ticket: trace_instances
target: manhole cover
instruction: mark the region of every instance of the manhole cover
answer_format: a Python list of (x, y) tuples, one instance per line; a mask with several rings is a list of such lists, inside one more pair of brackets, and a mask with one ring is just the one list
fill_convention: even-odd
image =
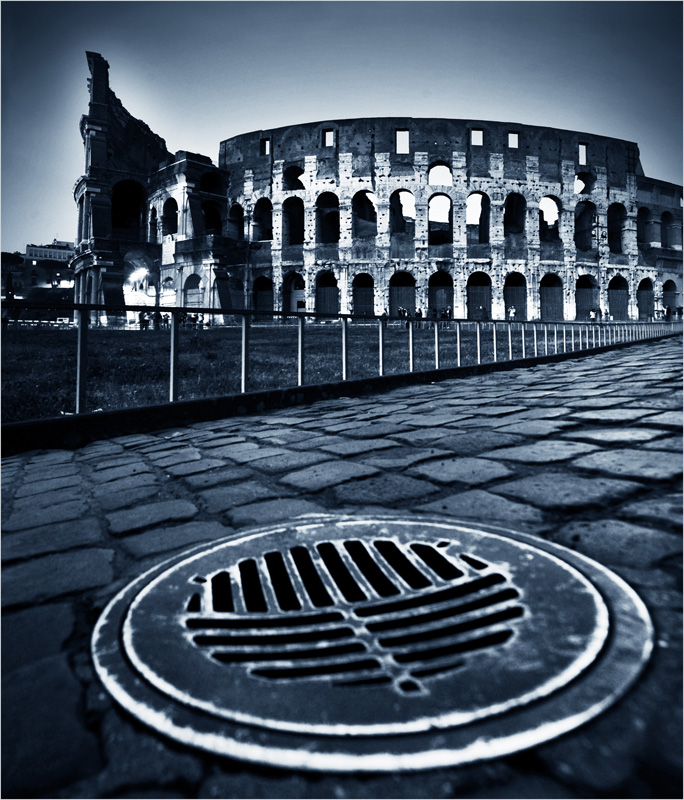
[(556, 737), (602, 712), (630, 687), (650, 654), (652, 629), (647, 611), (635, 593), (613, 573), (576, 553), (523, 534), (462, 523), (418, 519), (331, 517), (307, 518), (230, 537), (164, 563), (133, 582), (112, 601), (98, 622), (92, 642), (96, 671), (113, 697), (144, 723), (181, 742), (227, 756), (285, 767), (333, 771), (424, 769), (504, 755)]

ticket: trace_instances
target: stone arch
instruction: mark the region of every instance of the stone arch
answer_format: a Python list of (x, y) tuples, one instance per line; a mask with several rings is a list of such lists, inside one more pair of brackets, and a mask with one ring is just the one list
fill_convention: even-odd
[(539, 207), (539, 234), (540, 242), (552, 243), (560, 241), (560, 236), (559, 227), (562, 205), (559, 199), (555, 196), (547, 195), (540, 200)]
[(587, 274), (578, 277), (575, 290), (576, 320), (588, 320), (590, 317), (590, 311), (599, 309), (600, 305), (600, 299), (598, 281), (594, 276)]
[(452, 202), (449, 196), (440, 192), (431, 196), (428, 202), (428, 244), (435, 246), (453, 243), (453, 233)]
[[(505, 279), (503, 293), (507, 319), (514, 319), (518, 321), (527, 319), (527, 284), (525, 276), (519, 272), (516, 271), (508, 273)], [(508, 315), (511, 308), (515, 309), (515, 314), (512, 316)]]
[(282, 242), (284, 247), (303, 245), (304, 240), (305, 224), (305, 213), (303, 200), (298, 197), (287, 197), (283, 203), (282, 210)]
[(589, 201), (580, 201), (575, 208), (575, 226), (574, 239), (576, 248), (581, 251), (585, 252), (590, 251), (596, 247), (595, 236), (594, 232), (596, 225), (596, 206)]
[(260, 198), (255, 204), (252, 216), (252, 241), (271, 241), (273, 237), (272, 208), (272, 204), (270, 200), (266, 198)]
[(377, 234), (377, 203), (375, 195), (371, 192), (367, 191), (359, 191), (352, 197), (352, 235), (353, 239), (375, 238)]
[[(269, 278), (265, 276), (259, 276), (254, 280), (253, 287), (253, 307), (255, 311), (262, 312), (272, 312), (274, 307), (274, 302), (273, 281)], [(257, 321), (268, 321), (269, 317), (260, 317)]]
[(397, 271), (391, 277), (389, 281), (389, 312), (390, 316), (398, 316), (398, 308), (404, 308), (413, 316), (415, 313), (415, 294), (416, 284), (414, 276), (409, 271)]
[(390, 236), (405, 235), (413, 239), (415, 227), (415, 200), (413, 195), (410, 191), (403, 189), (394, 191), (390, 197)]
[(221, 235), (223, 225), (222, 220), (221, 207), (219, 203), (215, 201), (205, 201), (202, 205), (202, 210), (206, 235)]
[(448, 312), (448, 317), (452, 316), (453, 310), (453, 299), (454, 293), (452, 276), (447, 272), (443, 270), (439, 270), (430, 276), (428, 283), (428, 315), (442, 316), (443, 312)]
[(295, 271), (290, 271), (284, 276), (282, 289), (283, 297), (283, 311), (291, 313), (306, 310), (305, 283), (304, 277), (299, 273)]
[(672, 213), (666, 210), (661, 216), (661, 246), (664, 248), (673, 248), (682, 244), (681, 224), (677, 223)]
[(202, 296), (203, 294), (200, 275), (194, 274), (189, 275), (184, 284), (183, 291), (183, 305), (190, 307), (202, 307)]
[(508, 237), (525, 234), (525, 220), (527, 203), (525, 197), (519, 193), (510, 193), (505, 200), (503, 221), (504, 227), (504, 237)]
[(449, 186), (453, 185), (453, 178), (450, 165), (445, 161), (436, 161), (429, 166), (428, 173), (428, 185), (433, 186)]
[(156, 208), (152, 206), (149, 213), (149, 224), (148, 241), (151, 243), (157, 243), (158, 233), (158, 223), (157, 212)]
[(670, 308), (671, 312), (674, 313), (679, 304), (677, 302), (679, 294), (675, 281), (671, 280), (664, 281), (663, 288), (662, 303), (664, 309)]
[(140, 241), (143, 234), (146, 209), (146, 197), (144, 188), (139, 182), (131, 180), (123, 180), (114, 185), (112, 191), (111, 219), (112, 231), (112, 237), (117, 240)]
[(647, 207), (639, 207), (637, 214), (637, 244), (643, 246), (648, 246), (650, 243), (650, 237), (649, 237), (651, 222), (651, 210)]
[(226, 229), (226, 237), (234, 241), (242, 241), (244, 238), (244, 211), (241, 205), (236, 203), (231, 206), (229, 213)]
[(173, 198), (168, 198), (164, 203), (162, 217), (162, 235), (167, 236), (177, 234), (178, 230), (178, 206), (176, 200)]
[(333, 272), (329, 270), (321, 270), (316, 277), (315, 302), (315, 312), (323, 314), (339, 314), (339, 289), (337, 280)]
[(340, 230), (340, 222), (339, 201), (338, 196), (331, 192), (324, 192), (317, 198), (316, 205), (316, 242), (322, 244), (335, 244), (339, 242)]
[(283, 171), (283, 191), (293, 191), (304, 190), (305, 186), (300, 179), (304, 173), (304, 169), (297, 165), (290, 165)]
[(371, 317), (375, 314), (374, 295), (375, 293), (373, 277), (367, 273), (359, 273), (354, 278), (352, 284), (352, 310), (354, 315)]
[(542, 320), (560, 320), (564, 319), (563, 281), (556, 273), (547, 273), (542, 278), (540, 282), (540, 315)]
[(620, 254), (624, 252), (624, 237), (627, 214), (626, 210), (623, 204), (619, 203), (614, 203), (609, 206), (607, 213), (607, 232), (609, 251), (612, 253)]
[(469, 276), (466, 287), (467, 303), (467, 318), (470, 320), (486, 320), (491, 319), (491, 308), (492, 286), (491, 277), (486, 273), (482, 271), (476, 271)]
[(610, 281), (607, 288), (608, 308), (608, 313), (613, 320), (626, 320), (629, 316), (628, 312), (629, 306), (629, 286), (627, 280), (621, 275), (615, 275)]
[(466, 219), (467, 239), (468, 245), (488, 244), (490, 240), (489, 236), (490, 222), (490, 199), (488, 195), (482, 192), (473, 192), (466, 198)]
[(637, 303), (639, 319), (652, 319), (655, 313), (654, 290), (653, 283), (649, 278), (645, 278), (640, 281), (637, 290)]

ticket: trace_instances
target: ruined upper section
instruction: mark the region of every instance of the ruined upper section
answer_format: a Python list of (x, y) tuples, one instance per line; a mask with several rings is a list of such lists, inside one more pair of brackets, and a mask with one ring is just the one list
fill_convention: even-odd
[(401, 117), (332, 120), (251, 132), (224, 140), (220, 146), (219, 165), (226, 170), (236, 165), (253, 171), (255, 183), (269, 174), (272, 162), (282, 160), (285, 166), (302, 162), (306, 156), (316, 156), (320, 168), (336, 178), (338, 153), (351, 154), (354, 175), (373, 175), (376, 168), (375, 157), (377, 153), (388, 154), (393, 176), (401, 174), (402, 168), (411, 175), (416, 153), (424, 154), (428, 164), (443, 161), (450, 164), (454, 153), (465, 154), (467, 175), (474, 177), (489, 177), (491, 168), (491, 156), (497, 155), (503, 160), (503, 179), (525, 179), (530, 156), (538, 161), (539, 178), (543, 181), (561, 181), (563, 162), (573, 162), (579, 170), (582, 166), (606, 169), (607, 185), (626, 188), (628, 175), (636, 174), (639, 157), (638, 146), (633, 142), (585, 133), (505, 122)]
[(171, 156), (163, 139), (157, 135), (142, 121), (133, 117), (124, 107), (109, 86), (109, 64), (99, 53), (86, 52), (91, 76), (89, 80), (90, 102), (88, 115), (81, 118), (81, 132), (86, 148), (86, 172), (96, 178), (95, 172), (109, 170), (145, 178)]

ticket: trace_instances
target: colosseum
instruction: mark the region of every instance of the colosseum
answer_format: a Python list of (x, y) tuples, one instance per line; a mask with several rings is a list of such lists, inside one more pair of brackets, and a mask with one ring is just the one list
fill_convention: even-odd
[(682, 310), (682, 186), (644, 176), (636, 143), (591, 134), (503, 122), (447, 119), (381, 118), (329, 120), (243, 134), (221, 142), (217, 167), (209, 157), (184, 151), (168, 153), (164, 140), (128, 113), (109, 87), (109, 66), (100, 54), (88, 52), (90, 108), (80, 122), (87, 164), (73, 191), (79, 212), (74, 266), (77, 301), (264, 311), (441, 316), (461, 319), (580, 320), (599, 310), (605, 318), (638, 320)]

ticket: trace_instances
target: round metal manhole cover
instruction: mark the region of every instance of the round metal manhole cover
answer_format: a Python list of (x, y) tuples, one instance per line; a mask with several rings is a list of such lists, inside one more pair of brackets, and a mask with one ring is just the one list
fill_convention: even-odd
[(647, 611), (635, 593), (613, 573), (574, 552), (527, 535), (492, 527), (424, 519), (327, 517), (302, 518), (285, 525), (244, 532), (167, 561), (139, 578), (116, 596), (100, 618), (92, 639), (96, 671), (113, 697), (142, 722), (183, 743), (226, 756), (285, 767), (333, 771), (376, 771), (432, 768), (499, 756), (538, 744), (574, 728), (603, 711), (632, 685), (652, 650), (652, 628)]

